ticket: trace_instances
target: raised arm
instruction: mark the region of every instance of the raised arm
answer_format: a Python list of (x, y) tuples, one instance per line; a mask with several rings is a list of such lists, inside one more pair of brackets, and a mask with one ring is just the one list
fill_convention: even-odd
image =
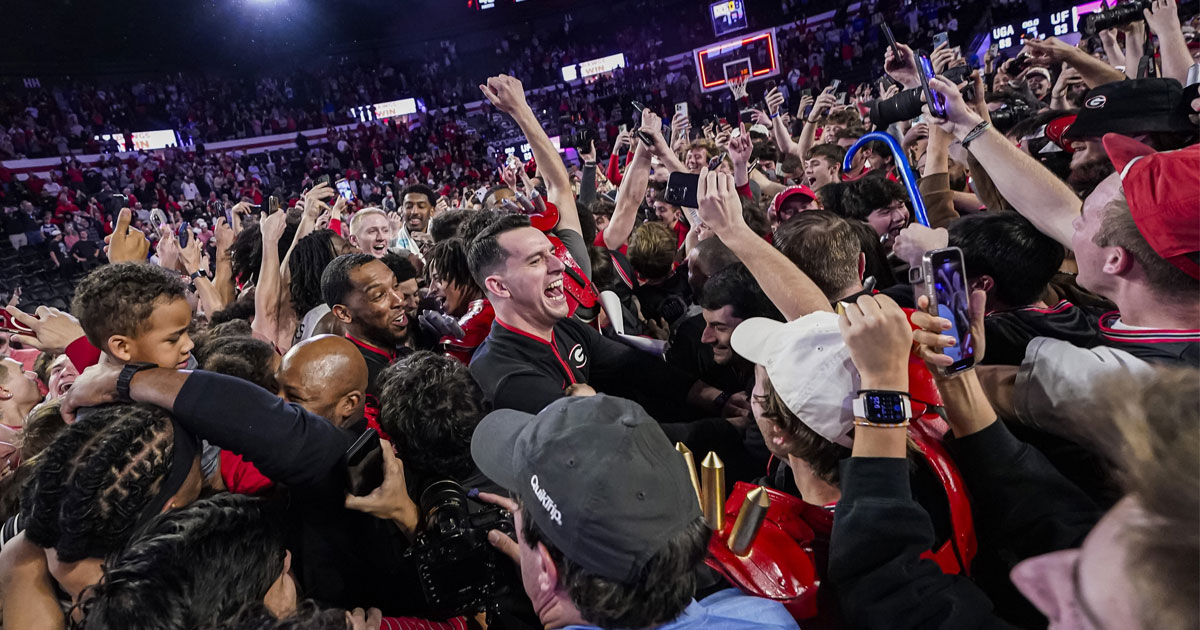
[[(1043, 40), (1031, 39), (1026, 41), (1026, 49), (1034, 62), (1048, 66), (1055, 64), (1067, 63), (1077, 71), (1089, 88), (1117, 81), (1125, 80), (1126, 76), (1119, 70), (1105, 62), (1090, 55), (1078, 48), (1069, 45), (1053, 37)], [(1132, 70), (1136, 73), (1136, 67)]]
[[(785, 100), (777, 88), (772, 88), (765, 96), (768, 111), (769, 123), (775, 142), (781, 153), (795, 156), (801, 160), (805, 160), (805, 154), (799, 151), (798, 147), (791, 137), (783, 112)], [(801, 98), (798, 111), (798, 117), (803, 117), (807, 107), (813, 103), (812, 95), (806, 95)]]
[(646, 193), (651, 165), (651, 151), (644, 143), (639, 143), (629, 162), (625, 175), (618, 190), (613, 214), (603, 234), (605, 246), (610, 249), (618, 249), (627, 242), (636, 221), (638, 210)]
[(661, 118), (648, 108), (642, 111), (641, 125), (638, 131), (647, 136), (652, 140), (651, 151), (663, 164), (666, 169), (671, 172), (686, 172), (687, 170), (662, 134)]
[(257, 281), (255, 292), (255, 316), (251, 325), (256, 337), (275, 345), (280, 335), (279, 318), (279, 293), (284, 288), (279, 271), (280, 266), (278, 243), (286, 227), (286, 212), (277, 212), (269, 216), (262, 214), (259, 221), (262, 237), (262, 246), (260, 276)]
[[(1072, 223), (1081, 212), (1082, 202), (1068, 186), (1034, 159), (1020, 150), (991, 126), (969, 143), (968, 149), (984, 168), (1000, 193), (1017, 211), (1028, 219), (1042, 232), (1050, 236), (1069, 248), (1074, 230)], [(979, 115), (966, 106), (957, 87), (939, 77), (933, 77), (929, 86), (946, 100), (947, 120), (931, 118), (926, 105), (926, 115), (942, 129), (961, 141), (984, 121)]]
[(231, 249), (235, 236), (232, 226), (230, 227), (223, 216), (216, 220), (214, 228), (215, 254), (215, 267), (212, 282), (224, 306), (236, 301), (236, 287), (233, 277)]
[(521, 129), (530, 145), (533, 154), (546, 186), (548, 199), (559, 209), (559, 229), (569, 229), (582, 233), (574, 195), (568, 173), (553, 144), (526, 101), (523, 85), (518, 79), (504, 74), (488, 79), (486, 85), (480, 85), (480, 89), (488, 100), (499, 109), (510, 115)]
[(803, 117), (805, 124), (799, 138), (790, 152), (804, 161), (815, 140), (816, 130), (820, 126), (819, 122), (823, 115), (823, 112), (827, 111), (835, 105), (835, 86), (829, 86), (818, 95), (808, 116), (804, 116), (804, 112), (800, 111), (797, 117)]
[(741, 202), (732, 177), (705, 169), (701, 171), (698, 192), (700, 218), (740, 259), (759, 283), (768, 297), (789, 321), (817, 311), (833, 311), (830, 303), (813, 281), (781, 253), (750, 229), (743, 218)]
[(1154, 0), (1149, 9), (1144, 10), (1144, 16), (1152, 31), (1157, 36), (1163, 77), (1176, 79), (1183, 85), (1187, 85), (1188, 70), (1194, 63), (1184, 38), (1178, 15), (1176, 0)]

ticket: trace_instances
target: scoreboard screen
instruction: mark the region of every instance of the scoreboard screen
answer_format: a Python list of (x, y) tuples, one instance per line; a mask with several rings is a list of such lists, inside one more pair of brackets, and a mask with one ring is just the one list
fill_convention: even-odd
[(733, 32), (747, 28), (748, 22), (743, 0), (720, 0), (710, 5), (709, 11), (714, 31), (716, 37), (721, 37)]

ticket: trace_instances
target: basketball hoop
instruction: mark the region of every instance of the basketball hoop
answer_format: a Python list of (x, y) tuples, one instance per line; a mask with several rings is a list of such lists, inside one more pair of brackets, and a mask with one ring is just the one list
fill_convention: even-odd
[(745, 99), (747, 96), (747, 84), (749, 76), (748, 74), (729, 76), (726, 82), (735, 100)]

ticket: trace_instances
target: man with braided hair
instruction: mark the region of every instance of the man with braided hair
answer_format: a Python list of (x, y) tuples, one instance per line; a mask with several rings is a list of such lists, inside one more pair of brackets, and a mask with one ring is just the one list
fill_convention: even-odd
[(356, 251), (348, 241), (331, 230), (316, 230), (297, 242), (287, 262), (290, 274), (289, 288), (293, 310), (299, 319), (293, 340), (293, 345), (318, 334), (331, 333), (340, 334), (340, 328), (328, 305), (323, 300), (321, 290), (321, 279), (324, 268), (338, 256)]
[(0, 555), (0, 590), (5, 622), (13, 627), (40, 627), (48, 619), (63, 619), (55, 591), (56, 587), (77, 602), (85, 589), (101, 580), (103, 558), (124, 546), (135, 532), (159, 513), (191, 503), (199, 496), (202, 483), (198, 441), (175, 422), (169, 412), (147, 405), (119, 404), (96, 408), (88, 416), (67, 427), (61, 435), (39, 455), (37, 466), (25, 487), (22, 502), (25, 510), (4, 526), (5, 531), (25, 530), (6, 543)]

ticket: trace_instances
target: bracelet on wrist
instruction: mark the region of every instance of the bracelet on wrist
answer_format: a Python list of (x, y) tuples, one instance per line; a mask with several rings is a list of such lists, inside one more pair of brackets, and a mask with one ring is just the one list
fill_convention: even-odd
[(985, 133), (986, 131), (991, 125), (990, 121), (983, 120), (973, 128), (965, 134), (960, 143), (964, 149), (968, 148), (970, 143)]
[(768, 116), (769, 119), (773, 120), (779, 117), (781, 113), (777, 112), (773, 112), (775, 113), (769, 113)]

